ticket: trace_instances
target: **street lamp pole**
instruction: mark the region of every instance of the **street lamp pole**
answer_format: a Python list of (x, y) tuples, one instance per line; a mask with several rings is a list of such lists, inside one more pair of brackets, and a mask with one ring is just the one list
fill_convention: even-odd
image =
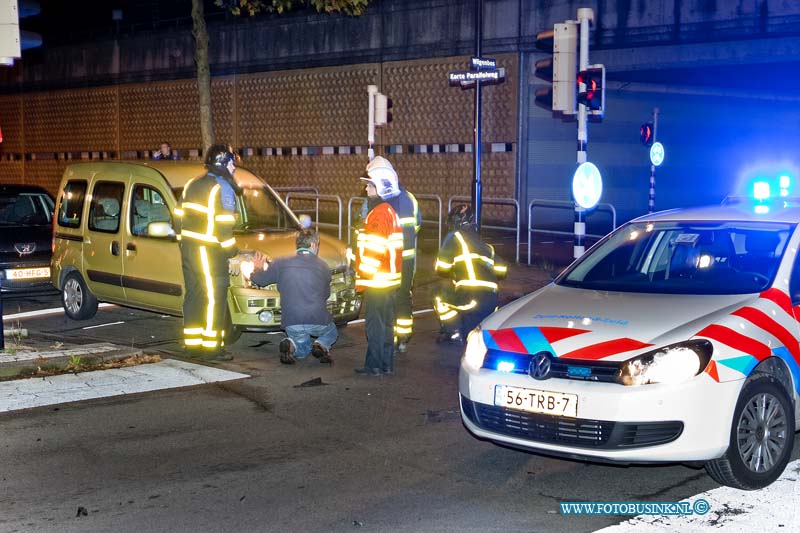
[[(472, 203), (475, 215), (475, 221), (478, 233), (481, 227), (482, 199), (481, 168), (481, 125), (482, 91), (481, 82), (476, 82), (475, 87), (474, 114), (474, 130), (473, 151), (474, 173), (472, 187)], [(482, 57), (482, 24), (483, 0), (475, 0), (475, 17), (476, 21), (475, 36), (475, 57), (479, 58)]]

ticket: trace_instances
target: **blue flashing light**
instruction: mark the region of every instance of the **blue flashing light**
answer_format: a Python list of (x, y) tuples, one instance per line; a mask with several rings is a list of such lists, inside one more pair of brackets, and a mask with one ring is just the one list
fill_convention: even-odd
[(790, 186), (791, 182), (791, 178), (787, 175), (781, 175), (779, 178), (779, 187), (782, 189), (788, 189)]
[(755, 213), (758, 214), (765, 214), (769, 213), (769, 206), (767, 205), (756, 205), (754, 209)]
[(497, 365), (497, 370), (501, 372), (511, 372), (514, 370), (515, 366), (514, 362), (506, 361), (499, 361)]
[(758, 181), (753, 184), (753, 195), (754, 199), (761, 201), (766, 200), (770, 198), (770, 186), (768, 182), (764, 181)]

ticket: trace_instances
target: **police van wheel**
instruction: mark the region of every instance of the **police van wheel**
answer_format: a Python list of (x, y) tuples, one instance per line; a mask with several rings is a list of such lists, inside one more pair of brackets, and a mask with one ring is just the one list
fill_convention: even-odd
[(729, 448), (722, 457), (708, 462), (705, 466), (709, 475), (719, 483), (743, 490), (754, 490), (762, 488), (772, 483), (782, 474), (790, 458), (793, 446), (795, 433), (794, 412), (791, 400), (783, 385), (771, 375), (760, 375), (747, 382), (741, 391), (734, 413), (731, 430)]
[(70, 272), (65, 279), (62, 288), (62, 302), (66, 315), (72, 319), (77, 320), (83, 320), (91, 318), (96, 314), (98, 306), (97, 299), (89, 290), (79, 272)]

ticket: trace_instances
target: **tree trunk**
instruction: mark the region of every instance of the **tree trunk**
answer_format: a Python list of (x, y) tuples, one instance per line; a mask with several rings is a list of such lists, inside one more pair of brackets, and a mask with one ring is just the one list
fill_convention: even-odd
[(203, 0), (192, 0), (193, 35), (196, 43), (196, 50), (195, 59), (197, 67), (197, 78), (200, 112), (200, 126), (203, 146), (204, 155), (214, 143), (213, 117), (211, 103), (211, 85), (208, 49), (208, 35), (204, 15)]

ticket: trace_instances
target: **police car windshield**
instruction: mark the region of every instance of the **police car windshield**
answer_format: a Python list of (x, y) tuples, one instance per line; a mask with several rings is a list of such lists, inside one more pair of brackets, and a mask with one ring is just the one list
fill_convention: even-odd
[(267, 187), (257, 186), (246, 186), (241, 189), (241, 195), (237, 195), (237, 204), (236, 208), (238, 213), (237, 221), (233, 231), (294, 231), (299, 229), (299, 222), (292, 212), (285, 207), (274, 191)]
[(771, 285), (776, 273), (794, 224), (747, 222), (678, 223), (677, 222), (632, 223), (620, 228), (558, 278), (557, 284), (571, 287), (621, 292), (687, 294), (745, 294), (763, 291)]

